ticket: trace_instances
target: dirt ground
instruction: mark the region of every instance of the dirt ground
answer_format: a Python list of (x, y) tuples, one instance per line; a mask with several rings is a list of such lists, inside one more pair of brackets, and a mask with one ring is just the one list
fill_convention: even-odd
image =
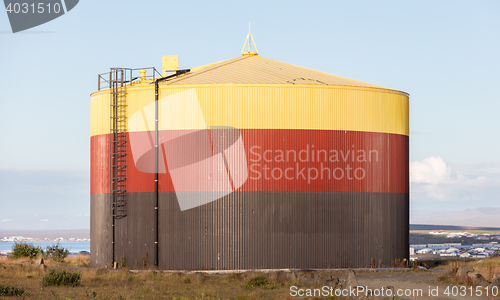
[[(443, 268), (438, 269), (425, 271), (399, 272), (358, 272), (356, 277), (360, 285), (369, 287), (373, 289), (379, 289), (382, 287), (393, 286), (395, 292), (400, 291), (402, 296), (396, 296), (396, 299), (433, 299), (437, 300), (446, 299), (500, 299), (500, 297), (488, 297), (484, 296), (480, 297), (475, 296), (475, 287), (472, 288), (473, 295), (471, 298), (471, 291), (468, 285), (464, 296), (460, 296), (460, 289), (455, 289), (455, 296), (453, 296), (453, 286), (459, 287), (460, 285), (438, 281), (437, 278), (450, 271)], [(438, 293), (430, 295), (430, 289), (436, 291), (436, 287)], [(450, 296), (445, 294), (446, 288), (449, 288)]]
[[(27, 293), (21, 297), (0, 295), (0, 300), (15, 299), (236, 299), (241, 300), (252, 299), (411, 299), (500, 299), (500, 297), (475, 296), (476, 288), (471, 282), (462, 282), (450, 275), (452, 269), (462, 266), (466, 262), (448, 262), (444, 265), (425, 270), (390, 270), (376, 271), (372, 269), (356, 270), (355, 280), (358, 286), (371, 289), (374, 296), (366, 298), (361, 291), (358, 298), (349, 293), (349, 282), (353, 282), (347, 270), (314, 271), (298, 271), (230, 273), (217, 274), (211, 273), (202, 274), (177, 272), (161, 272), (150, 270), (131, 271), (125, 268), (117, 270), (96, 270), (88, 267), (88, 256), (69, 257), (64, 263), (46, 261), (46, 271), (34, 266), (34, 261), (0, 258), (0, 286), (23, 287)], [(42, 287), (41, 280), (52, 269), (82, 273), (81, 284), (76, 287), (54, 286)], [(346, 290), (349, 294), (342, 296), (329, 296), (319, 295), (308, 297), (291, 297), (292, 290), (302, 289), (302, 292), (323, 287), (315, 281), (322, 274), (327, 274), (330, 286)], [(492, 281), (500, 270), (500, 257), (492, 259), (468, 262), (477, 272), (483, 274), (486, 280)], [(385, 297), (389, 285), (396, 297)], [(486, 290), (479, 288), (484, 294)], [(430, 293), (430, 289), (438, 293)], [(447, 287), (449, 295), (445, 294)]]

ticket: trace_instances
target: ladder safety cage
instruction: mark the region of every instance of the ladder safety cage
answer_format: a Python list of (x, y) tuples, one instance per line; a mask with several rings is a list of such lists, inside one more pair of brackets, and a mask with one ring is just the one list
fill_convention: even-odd
[(117, 219), (123, 218), (127, 216), (127, 200), (126, 196), (127, 190), (127, 167), (126, 163), (127, 153), (127, 87), (135, 83), (141, 76), (137, 74), (141, 70), (146, 70), (145, 80), (154, 80), (162, 75), (153, 67), (147, 68), (139, 68), (135, 69), (125, 68), (111, 68), (109, 72), (98, 75), (98, 90), (110, 89), (110, 192), (112, 193), (111, 212), (113, 217)]
[(112, 213), (115, 218), (119, 219), (127, 216), (126, 205), (126, 179), (127, 133), (127, 104), (126, 97), (127, 93), (126, 86), (126, 70), (118, 68), (113, 68), (110, 73), (110, 115), (110, 161), (111, 159), (110, 181), (112, 196)]
[(153, 67), (147, 67), (145, 68), (133, 68), (135, 69), (127, 68), (111, 68), (109, 72), (98, 74), (98, 91), (106, 89), (111, 89), (113, 80), (112, 73), (117, 70), (123, 70), (123, 74), (124, 84), (132, 84), (136, 82), (140, 79), (140, 74), (138, 74), (140, 70), (146, 70), (146, 74), (145, 79), (148, 80), (154, 80), (159, 77), (162, 77), (160, 72)]

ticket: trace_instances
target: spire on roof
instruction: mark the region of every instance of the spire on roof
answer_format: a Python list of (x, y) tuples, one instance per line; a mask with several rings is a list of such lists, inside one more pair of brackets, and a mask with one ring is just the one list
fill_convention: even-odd
[[(246, 38), (244, 45), (242, 49), (241, 55), (258, 55), (258, 51), (254, 40), (252, 35), (251, 32), (250, 21), (249, 23), (249, 32)], [(251, 44), (252, 43), (253, 43), (253, 47), (255, 51), (253, 51)], [(244, 48), (247, 47), (247, 49)]]

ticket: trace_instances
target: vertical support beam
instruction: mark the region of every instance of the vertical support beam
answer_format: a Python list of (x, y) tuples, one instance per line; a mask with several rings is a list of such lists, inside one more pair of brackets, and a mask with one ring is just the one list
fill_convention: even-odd
[(110, 114), (111, 112), (110, 121), (111, 122), (110, 127), (111, 127), (110, 134), (111, 135), (110, 142), (110, 187), (112, 195), (111, 202), (112, 232), (112, 261), (111, 267), (114, 266), (115, 258), (115, 215), (114, 194), (114, 167), (113, 168), (114, 162), (114, 153), (116, 152), (114, 140), (116, 139), (114, 130), (115, 126), (115, 120), (114, 116), (116, 115), (115, 108), (116, 110), (115, 101), (115, 95), (114, 97), (116, 86), (115, 88), (116, 83), (113, 79), (114, 77), (113, 73), (114, 69), (110, 73), (110, 77), (109, 81), (111, 86), (110, 93), (111, 101)]
[(154, 80), (155, 88), (155, 220), (154, 218), (155, 226), (155, 230), (154, 263), (155, 267), (159, 265), (158, 258), (159, 228), (158, 222), (159, 204), (159, 177), (158, 179), (159, 163), (158, 159), (159, 151), (159, 107), (158, 103), (159, 97), (159, 82), (186, 73), (190, 71), (190, 68), (185, 70), (176, 70), (175, 74), (164, 77), (159, 78)]
[(158, 172), (159, 168), (158, 163), (159, 138), (158, 117), (159, 113), (158, 112), (158, 100), (159, 90), (158, 81), (155, 81), (155, 216), (154, 220), (155, 224), (155, 234), (154, 257), (154, 264), (156, 268), (158, 265), (158, 207), (159, 198), (158, 184)]

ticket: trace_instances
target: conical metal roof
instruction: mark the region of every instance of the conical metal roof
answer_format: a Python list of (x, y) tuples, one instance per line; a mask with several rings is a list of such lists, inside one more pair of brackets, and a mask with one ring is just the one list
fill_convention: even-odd
[(168, 85), (203, 84), (288, 84), (292, 85), (297, 84), (330, 85), (359, 87), (393, 90), (383, 87), (318, 71), (282, 62), (256, 55), (243, 55), (238, 57), (192, 69), (191, 72), (162, 83)]

